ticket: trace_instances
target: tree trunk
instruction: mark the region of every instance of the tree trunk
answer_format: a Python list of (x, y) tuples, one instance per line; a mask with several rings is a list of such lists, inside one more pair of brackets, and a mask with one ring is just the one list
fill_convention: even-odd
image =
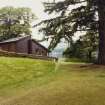
[(98, 58), (98, 62), (97, 63), (101, 65), (105, 65), (105, 0), (98, 0), (98, 4), (96, 5), (98, 5), (98, 9), (99, 21), (99, 49)]
[(88, 58), (90, 63), (92, 60), (92, 51), (89, 51), (88, 54)]

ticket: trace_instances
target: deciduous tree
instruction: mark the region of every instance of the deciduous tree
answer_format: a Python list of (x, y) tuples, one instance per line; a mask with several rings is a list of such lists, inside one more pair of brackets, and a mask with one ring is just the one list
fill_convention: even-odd
[(26, 35), (30, 35), (31, 33), (30, 29), (31, 27), (31, 22), (35, 19), (35, 15), (32, 13), (30, 8), (23, 8), (25, 7), (21, 8), (8, 7), (4, 7), (0, 9), (0, 41), (14, 37), (21, 36), (22, 34)]

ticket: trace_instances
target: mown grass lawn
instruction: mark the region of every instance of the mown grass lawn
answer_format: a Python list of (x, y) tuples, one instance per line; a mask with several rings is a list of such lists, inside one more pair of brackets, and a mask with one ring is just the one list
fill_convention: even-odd
[(0, 99), (2, 100), (7, 99), (11, 97), (17, 96), (21, 94), (25, 94), (23, 93), (35, 87), (39, 86), (43, 84), (45, 84), (50, 81), (52, 75), (54, 71), (53, 71), (55, 67), (55, 66), (54, 62), (45, 61), (32, 59), (24, 58), (14, 58), (4, 57), (0, 57)]
[(30, 59), (16, 58), (9, 58), (1, 57), (0, 60), (0, 94), (1, 100), (0, 105), (105, 105), (105, 66), (92, 65), (88, 64), (78, 64), (60, 63), (59, 65), (55, 65), (53, 62), (37, 60)]

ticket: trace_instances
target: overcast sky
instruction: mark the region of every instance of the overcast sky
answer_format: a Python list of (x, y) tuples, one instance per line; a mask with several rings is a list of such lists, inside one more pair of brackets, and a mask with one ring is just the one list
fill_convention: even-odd
[(45, 0), (0, 0), (0, 7), (8, 6), (21, 7), (27, 7), (31, 8), (34, 13), (40, 18), (46, 17), (45, 12), (44, 14), (43, 9), (44, 9), (42, 3), (41, 2)]

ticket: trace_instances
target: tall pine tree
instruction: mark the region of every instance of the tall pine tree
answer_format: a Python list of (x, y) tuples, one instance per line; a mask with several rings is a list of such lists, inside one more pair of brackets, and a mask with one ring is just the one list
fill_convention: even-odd
[(94, 31), (94, 33), (99, 35), (99, 50), (97, 63), (100, 64), (104, 64), (105, 66), (105, 0), (66, 0), (62, 1), (63, 0), (59, 1), (51, 4), (54, 4), (52, 5), (48, 3), (43, 3), (46, 4), (51, 8), (45, 8), (45, 11), (50, 14), (55, 13), (53, 12), (57, 13), (57, 16), (51, 19), (43, 21), (38, 25), (43, 24), (44, 24), (42, 28), (39, 30), (44, 32), (45, 36), (53, 38), (52, 39), (49, 48), (52, 49), (59, 43), (62, 38), (64, 38), (69, 41), (76, 32), (81, 31), (85, 33), (86, 31), (86, 34), (89, 30), (89, 32)]

